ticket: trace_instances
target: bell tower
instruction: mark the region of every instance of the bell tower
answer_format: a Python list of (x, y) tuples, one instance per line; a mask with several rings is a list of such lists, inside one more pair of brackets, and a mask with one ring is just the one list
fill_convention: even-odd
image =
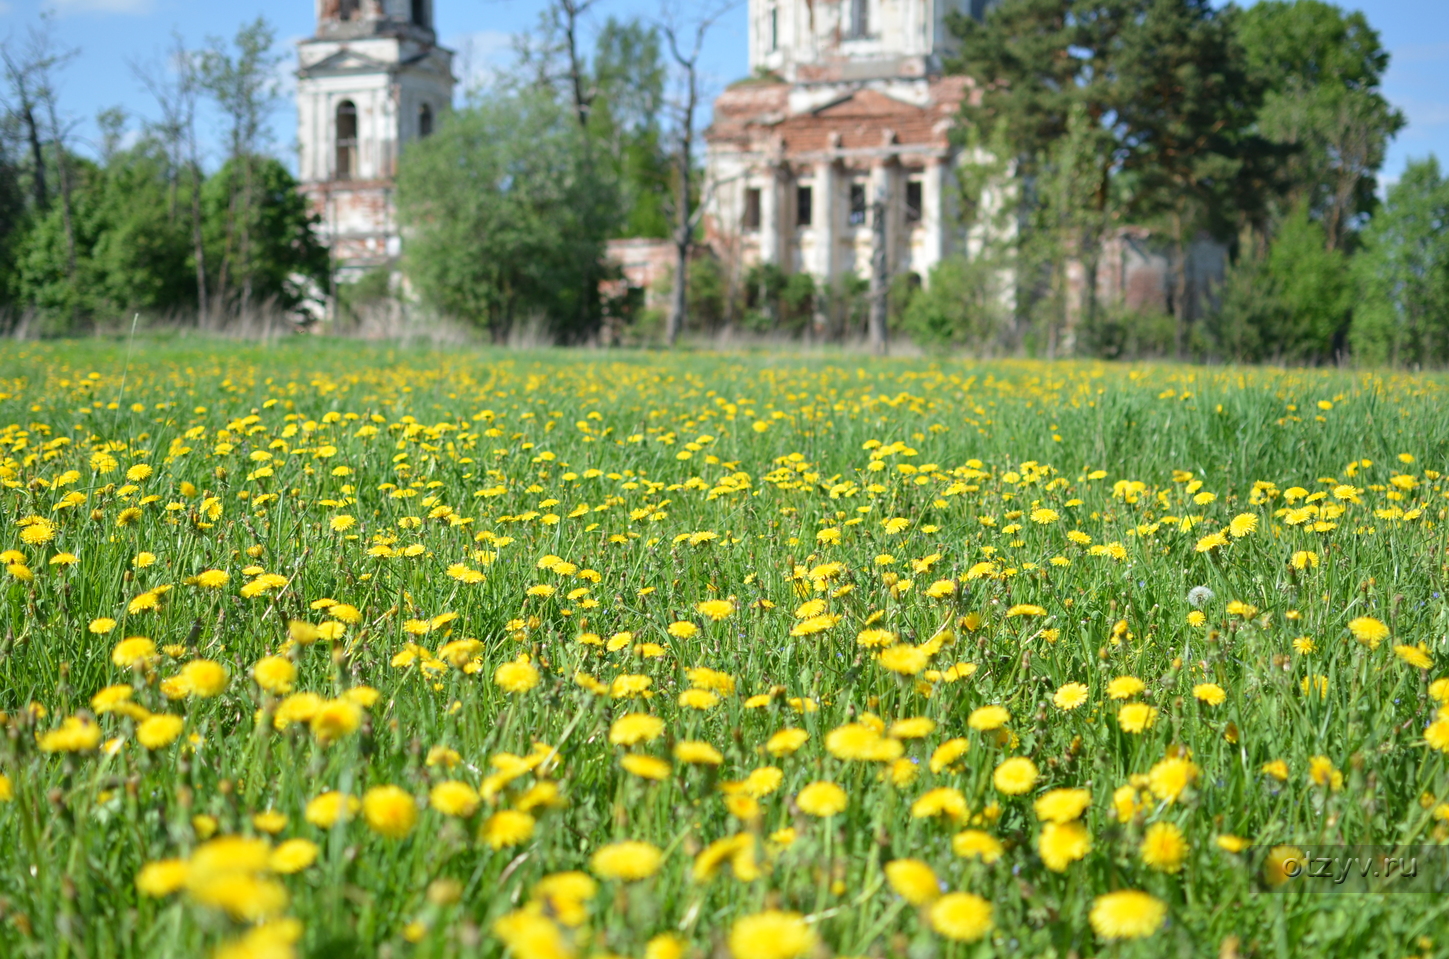
[(395, 262), (401, 251), (401, 233), (397, 222), (394, 185), (399, 157), (409, 141), (428, 136), (451, 105), (454, 86), (451, 51), (438, 45), (434, 17), (434, 0), (316, 0), (317, 27), (314, 36), (300, 43), (297, 94), (300, 185), (321, 222), (321, 236), (332, 252), (334, 278), (345, 282)]

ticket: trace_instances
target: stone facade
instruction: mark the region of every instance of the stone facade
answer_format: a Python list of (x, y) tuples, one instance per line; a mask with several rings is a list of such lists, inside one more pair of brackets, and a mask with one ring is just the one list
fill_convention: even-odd
[(433, 23), (433, 0), (316, 0), (317, 30), (313, 37), (300, 43), (297, 92), (299, 157), (301, 187), (321, 222), (319, 233), (332, 252), (335, 279), (345, 282), (395, 262), (401, 251), (402, 237), (397, 221), (394, 186), (398, 157), (406, 142), (429, 135), (451, 105), (455, 79), (452, 73), (452, 52), (438, 45)]
[(934, 263), (970, 240), (955, 228), (953, 171), (962, 158), (949, 135), (963, 98), (972, 95), (969, 80), (942, 75), (942, 63), (951, 50), (945, 17), (952, 12), (981, 15), (987, 0), (749, 0), (751, 78), (731, 86), (715, 101), (713, 122), (705, 134), (710, 187), (708, 217), (711, 245), (740, 267), (767, 261), (787, 272), (809, 272), (823, 288), (838, 287), (846, 276), (868, 277), (877, 240), (870, 211), (878, 200), (885, 206), (886, 269), (892, 274), (913, 273), (924, 281)]

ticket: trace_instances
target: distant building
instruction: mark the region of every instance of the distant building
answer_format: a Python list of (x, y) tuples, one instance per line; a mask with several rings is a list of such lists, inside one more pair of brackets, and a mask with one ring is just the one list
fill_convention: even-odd
[(867, 277), (876, 244), (870, 210), (878, 198), (884, 202), (887, 271), (925, 277), (932, 266), (966, 241), (955, 227), (953, 170), (962, 159), (949, 134), (970, 85), (966, 78), (943, 75), (943, 63), (951, 51), (947, 14), (983, 15), (989, 0), (749, 0), (751, 78), (732, 85), (715, 101), (713, 122), (705, 134), (711, 191), (709, 217), (712, 246), (742, 266), (767, 261), (787, 272), (807, 272), (828, 288), (849, 274)]
[(317, 34), (300, 43), (297, 93), (300, 178), (304, 193), (321, 221), (320, 236), (332, 253), (335, 279), (350, 281), (373, 269), (394, 264), (402, 249), (394, 192), (398, 156), (406, 142), (429, 135), (451, 105), (455, 81), (452, 71), (452, 52), (438, 45), (433, 20), (433, 0), (316, 0)]

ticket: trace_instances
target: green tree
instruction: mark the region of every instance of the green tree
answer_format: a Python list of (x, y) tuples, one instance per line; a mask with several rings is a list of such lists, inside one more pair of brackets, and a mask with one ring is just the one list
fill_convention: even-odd
[(670, 228), (664, 199), (668, 196), (671, 174), (668, 155), (662, 144), (661, 114), (665, 73), (658, 30), (638, 20), (620, 21), (610, 17), (599, 32), (592, 67), (594, 96), (587, 129), (618, 187), (622, 215), (612, 234), (621, 237), (667, 237)]
[[(995, 155), (997, 183), (1009, 172), (1008, 203), (994, 229), (1000, 258), (1016, 275), (1014, 321), (1006, 338), (1051, 353), (1072, 350), (1075, 324), (1095, 316), (1095, 255), (1102, 233), (1113, 220), (1154, 225), (1170, 239), (1173, 259), (1169, 302), (1176, 319), (1175, 353), (1185, 355), (1203, 302), (1188, 292), (1187, 245), (1204, 232), (1223, 241), (1237, 233), (1242, 252), (1203, 338), (1217, 351), (1304, 361), (1325, 359), (1344, 346), (1343, 258), (1334, 251), (1352, 250), (1354, 234), (1374, 206), (1374, 179), (1388, 142), (1404, 123), (1378, 90), (1389, 57), (1365, 17), (1318, 0), (1264, 0), (1246, 11), (1201, 0), (1004, 0), (981, 21), (959, 16), (951, 22), (961, 41), (958, 68), (977, 80), (982, 96), (962, 107), (967, 144)], [(1073, 261), (1083, 266), (1087, 291), (1079, 298), (1068, 278)], [(1326, 254), (1318, 256), (1305, 244), (1320, 238)], [(966, 188), (981, 190), (978, 176)]]
[(1200, 231), (1227, 238), (1244, 216), (1252, 216), (1262, 202), (1266, 169), (1273, 152), (1252, 129), (1262, 94), (1246, 72), (1234, 28), (1235, 7), (1214, 10), (1209, 0), (1135, 0), (1137, 8), (1122, 36), (1118, 62), (1117, 118), (1128, 146), (1122, 168), (1133, 188), (1126, 212), (1137, 219), (1156, 217), (1164, 224), (1173, 249), (1170, 305), (1177, 321), (1176, 354), (1184, 357), (1199, 304), (1189, 300), (1186, 265), (1188, 244)]
[(1202, 229), (1228, 234), (1237, 213), (1255, 203), (1266, 151), (1251, 131), (1258, 93), (1244, 71), (1232, 29), (1233, 8), (1216, 11), (1207, 0), (1005, 0), (980, 22), (960, 15), (951, 21), (962, 47), (955, 67), (976, 80), (983, 93), (963, 106), (964, 130), (989, 133), (989, 143), (1011, 163), (1016, 229), (997, 231), (1004, 245), (1011, 247), (1018, 280), (1018, 316), (1044, 303), (1051, 323), (1037, 338), (1051, 351), (1059, 318), (1068, 344), (1073, 306), (1066, 281), (1068, 260), (1077, 259), (1086, 267), (1088, 315), (1094, 307), (1095, 253), (1101, 233), (1114, 216), (1164, 222), (1175, 249), (1173, 300), (1183, 344), (1195, 304), (1186, 302), (1186, 244)]
[(1249, 252), (1231, 267), (1218, 312), (1207, 320), (1206, 336), (1210, 351), (1226, 358), (1249, 362), (1268, 360), (1279, 362), (1312, 363), (1330, 361), (1345, 348), (1351, 307), (1352, 287), (1347, 258), (1342, 252), (1328, 247), (1323, 225), (1311, 217), (1306, 203), (1301, 203), (1279, 227), (1273, 243), (1264, 251)]
[(131, 310), (164, 313), (185, 306), (193, 292), (185, 230), (167, 219), (167, 187), (163, 163), (152, 143), (144, 142), (131, 150), (117, 153), (105, 168), (75, 157), (69, 160), (73, 178), (72, 209), (73, 262), (63, 209), (57, 204), (35, 218), (18, 251), (17, 283), (19, 298), (39, 316), (41, 333), (70, 332), (74, 323), (116, 318)]
[[(1010, 267), (1016, 279), (1014, 321), (1003, 329), (1003, 345), (1012, 350), (1031, 337), (1029, 326), (1045, 326), (1044, 346), (1054, 352), (1060, 334), (1064, 353), (1073, 349), (1075, 315), (1067, 298), (1069, 258), (1085, 257), (1089, 279), (1095, 279), (1095, 252), (1113, 205), (1112, 176), (1125, 157), (1123, 142), (1111, 123), (1116, 111), (1113, 62), (1124, 13), (1119, 4), (1097, 0), (1005, 0), (982, 20), (956, 15), (950, 22), (961, 46), (951, 69), (973, 77), (982, 91), (979, 100), (963, 103), (962, 143), (981, 160), (963, 179), (963, 204), (968, 222), (982, 227), (995, 248), (988, 255)], [(1005, 186), (1009, 200), (993, 208), (980, 199)], [(1090, 285), (1085, 296), (1088, 313), (1096, 305)]]
[(250, 231), (263, 218), (257, 207), (268, 194), (260, 167), (266, 160), (264, 150), (270, 138), (268, 118), (280, 95), (274, 77), (280, 58), (274, 51), (275, 31), (265, 19), (260, 17), (238, 29), (231, 48), (221, 38), (210, 38), (208, 49), (200, 53), (199, 84), (212, 98), (226, 121), (228, 175), (221, 181), (231, 191), (223, 211), (224, 239), (220, 245), (208, 244), (207, 260), (215, 265), (214, 296), (217, 305), (244, 315), (267, 296), (257, 286), (268, 282), (263, 274), (269, 269), (264, 252), (255, 248), (259, 239)]
[[(105, 166), (74, 158), (73, 220), (76, 255), (71, 268), (63, 212), (58, 205), (34, 219), (18, 250), (17, 291), (23, 303), (37, 312), (45, 333), (67, 332), (74, 320), (91, 321), (121, 318), (134, 311), (157, 315), (176, 315), (195, 308), (196, 278), (190, 221), (175, 211), (190, 205), (189, 185), (176, 186), (171, 176), (165, 146), (148, 137), (129, 150), (116, 151)], [(296, 190), (296, 181), (276, 159), (263, 158), (252, 163), (260, 203), (252, 208), (253, 288), (257, 303), (270, 302), (286, 309), (297, 305), (307, 285), (326, 279), (327, 253), (316, 241), (304, 200)], [(229, 164), (203, 184), (201, 205), (205, 213), (204, 234), (212, 249), (221, 249), (235, 220), (231, 205), (237, 169)]]
[(1362, 11), (1349, 12), (1321, 0), (1262, 0), (1237, 16), (1237, 30), (1249, 76), (1266, 91), (1258, 119), (1261, 133), (1287, 148), (1281, 173), (1283, 193), (1277, 212), (1281, 218), (1305, 203), (1312, 216), (1323, 224), (1328, 249), (1343, 249), (1375, 204), (1376, 175), (1383, 162), (1388, 143), (1406, 124), (1403, 115), (1387, 103), (1379, 88), (1390, 58)]
[(1364, 231), (1361, 250), (1354, 260), (1354, 273), (1359, 296), (1349, 338), (1354, 355), (1360, 362), (1399, 365), (1442, 364), (1449, 361), (1449, 181), (1444, 178), (1434, 156), (1410, 163)]
[(617, 207), (613, 185), (589, 159), (585, 137), (578, 124), (569, 122), (568, 109), (546, 91), (536, 89), (489, 97), (450, 116), (434, 136), (410, 145), (400, 169), (398, 196), (402, 221), (411, 232), (405, 256), (407, 271), (425, 300), (439, 311), (484, 326), (496, 340), (503, 340), (517, 321), (532, 315), (545, 317), (557, 338), (579, 340), (597, 327), (600, 313), (597, 268)]
[(979, 353), (991, 353), (1001, 346), (1000, 337), (1005, 307), (1001, 296), (999, 267), (986, 259), (969, 260), (961, 255), (943, 259), (931, 269), (927, 283), (911, 297), (902, 315), (902, 325), (916, 342), (943, 347), (963, 348)]
[(25, 198), (22, 185), (20, 164), (12, 160), (4, 132), (0, 130), (0, 331), (8, 328), (5, 313), (16, 295), (15, 285), (16, 271), (15, 252), (23, 233), (26, 216)]
[[(287, 311), (295, 308), (306, 298), (309, 288), (326, 288), (329, 266), (328, 254), (315, 235), (316, 218), (309, 212), (305, 198), (298, 191), (297, 181), (280, 161), (268, 156), (230, 160), (206, 181), (202, 188), (203, 230), (208, 262), (223, 263), (228, 255), (235, 255), (238, 235), (248, 236), (245, 278), (249, 291), (247, 303), (254, 305), (270, 304)], [(236, 201), (247, 192), (252, 200), (245, 205)], [(184, 225), (179, 218), (175, 221), (184, 234)], [(242, 179), (250, 179), (250, 186), (243, 186)]]

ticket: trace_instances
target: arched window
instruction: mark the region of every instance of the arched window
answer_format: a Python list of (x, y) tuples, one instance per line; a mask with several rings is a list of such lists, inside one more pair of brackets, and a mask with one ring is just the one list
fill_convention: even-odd
[(359, 11), (360, 0), (339, 0), (338, 11), (339, 19), (345, 21), (356, 19), (358, 15)]
[(351, 180), (357, 175), (358, 120), (355, 104), (351, 101), (344, 101), (338, 105), (336, 112), (336, 163), (335, 178), (341, 180)]
[(420, 108), (418, 115), (418, 132), (420, 138), (425, 138), (430, 136), (433, 132), (433, 128), (434, 118), (432, 109), (429, 104), (424, 103)]
[(414, 24), (424, 27), (429, 26), (427, 16), (427, 0), (411, 0), (411, 20)]

